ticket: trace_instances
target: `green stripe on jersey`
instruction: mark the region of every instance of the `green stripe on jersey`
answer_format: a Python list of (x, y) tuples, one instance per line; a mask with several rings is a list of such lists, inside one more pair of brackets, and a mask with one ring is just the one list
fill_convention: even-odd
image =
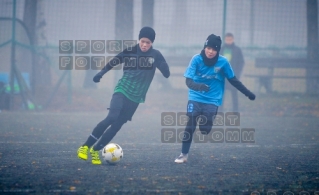
[(144, 103), (145, 101), (146, 94), (148, 90), (154, 76), (155, 70), (156, 69), (151, 69), (153, 70), (130, 70), (124, 71), (123, 76), (118, 82), (115, 88), (114, 92), (120, 92), (124, 94), (127, 98), (134, 102), (139, 103)]

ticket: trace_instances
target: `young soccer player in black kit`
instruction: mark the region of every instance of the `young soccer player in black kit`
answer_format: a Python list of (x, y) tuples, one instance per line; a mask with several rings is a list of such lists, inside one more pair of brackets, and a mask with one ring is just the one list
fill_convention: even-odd
[(205, 41), (204, 47), (200, 54), (194, 55), (189, 64), (189, 65), (184, 74), (189, 91), (187, 110), (187, 115), (189, 119), (185, 128), (182, 143), (182, 153), (175, 160), (176, 163), (185, 163), (187, 160), (194, 132), (196, 128), (198, 116), (200, 117), (206, 122), (202, 124), (198, 124), (200, 132), (205, 135), (209, 134), (212, 128), (214, 118), (218, 110), (218, 106), (222, 104), (225, 82), (225, 78), (238, 90), (241, 92), (251, 100), (255, 100), (255, 95), (250, 91), (237, 79), (229, 62), (225, 57), (219, 54), (221, 46), (221, 38), (211, 33)]
[(110, 105), (109, 112), (106, 118), (99, 123), (95, 127), (85, 143), (78, 149), (78, 158), (85, 160), (88, 160), (88, 150), (92, 157), (92, 164), (101, 164), (101, 161), (99, 157), (99, 151), (113, 139), (117, 132), (121, 129), (122, 125), (128, 121), (130, 121), (139, 104), (145, 101), (146, 94), (153, 79), (156, 69), (159, 69), (164, 77), (169, 78), (170, 74), (169, 68), (165, 60), (160, 51), (152, 48), (152, 44), (155, 39), (155, 31), (149, 27), (144, 27), (140, 30), (139, 37), (139, 43), (133, 47), (125, 50), (120, 53), (109, 62), (105, 66), (93, 79), (94, 82), (99, 82), (103, 75), (113, 68), (115, 66), (123, 63), (123, 76), (118, 82), (114, 90)]

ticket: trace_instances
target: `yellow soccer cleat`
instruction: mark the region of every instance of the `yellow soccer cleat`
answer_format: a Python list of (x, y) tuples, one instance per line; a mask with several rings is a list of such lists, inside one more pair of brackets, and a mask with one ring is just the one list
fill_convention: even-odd
[(88, 146), (82, 146), (78, 149), (77, 154), (78, 154), (78, 158), (79, 158), (83, 160), (87, 160), (88, 158), (88, 148), (89, 150)]
[(99, 157), (99, 151), (97, 151), (93, 150), (93, 146), (92, 148), (91, 146), (90, 153), (92, 157), (92, 164), (97, 165), (103, 164), (102, 163)]

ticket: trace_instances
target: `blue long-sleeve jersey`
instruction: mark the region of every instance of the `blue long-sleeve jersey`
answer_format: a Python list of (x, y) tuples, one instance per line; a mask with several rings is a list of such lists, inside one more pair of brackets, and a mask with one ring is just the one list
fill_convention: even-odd
[(223, 56), (219, 55), (218, 60), (214, 66), (206, 66), (201, 55), (197, 53), (191, 60), (188, 67), (184, 73), (184, 77), (192, 79), (196, 83), (203, 83), (209, 86), (210, 88), (209, 92), (197, 91), (189, 89), (189, 100), (191, 100), (203, 103), (212, 104), (219, 106), (223, 103), (222, 102), (224, 92), (225, 78), (230, 79), (234, 77), (235, 75), (233, 70), (227, 59)]

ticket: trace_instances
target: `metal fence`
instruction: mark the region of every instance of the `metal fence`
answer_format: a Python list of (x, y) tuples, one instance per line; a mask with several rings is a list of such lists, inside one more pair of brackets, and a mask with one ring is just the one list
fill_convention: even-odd
[[(207, 36), (212, 33), (222, 36), (227, 32), (232, 32), (235, 37), (235, 43), (242, 48), (247, 64), (245, 71), (253, 71), (254, 59), (260, 57), (284, 57), (307, 58), (307, 0), (301, 0), (197, 0), (134, 0), (130, 1), (116, 0), (96, 0), (92, 1), (78, 0), (57, 0), (53, 1), (47, 0), (37, 0), (36, 19), (36, 29), (41, 28), (40, 34), (37, 34), (37, 42), (28, 36), (28, 30), (25, 26), (28, 20), (26, 12), (27, 6), (32, 1), (24, 0), (1, 0), (0, 5), (0, 72), (9, 74), (12, 61), (11, 57), (12, 35), (13, 31), (12, 24), (13, 12), (17, 20), (15, 30), (15, 39), (16, 43), (15, 62), (21, 72), (30, 73), (30, 79), (31, 87), (36, 81), (32, 80), (33, 54), (41, 57), (44, 69), (50, 72), (49, 88), (54, 88), (64, 74), (59, 68), (59, 40), (105, 40), (128, 39), (137, 40), (140, 27), (146, 24), (151, 24), (156, 32), (156, 39), (153, 46), (158, 49), (167, 57), (173, 56), (190, 57), (200, 51)], [(73, 70), (67, 75), (70, 77), (68, 82), (61, 82), (62, 86), (82, 87), (87, 73)], [(122, 24), (116, 20), (121, 17), (130, 21), (131, 30), (127, 30), (128, 35), (122, 38), (119, 34), (118, 26)], [(291, 86), (287, 91), (305, 92), (305, 82), (301, 81), (300, 86), (295, 87)], [(247, 79), (248, 85), (252, 86), (254, 81)], [(177, 72), (182, 72), (188, 64), (185, 64), (184, 69), (176, 69)], [(148, 6), (143, 5), (148, 2)], [(105, 52), (105, 56), (110, 55)]]

